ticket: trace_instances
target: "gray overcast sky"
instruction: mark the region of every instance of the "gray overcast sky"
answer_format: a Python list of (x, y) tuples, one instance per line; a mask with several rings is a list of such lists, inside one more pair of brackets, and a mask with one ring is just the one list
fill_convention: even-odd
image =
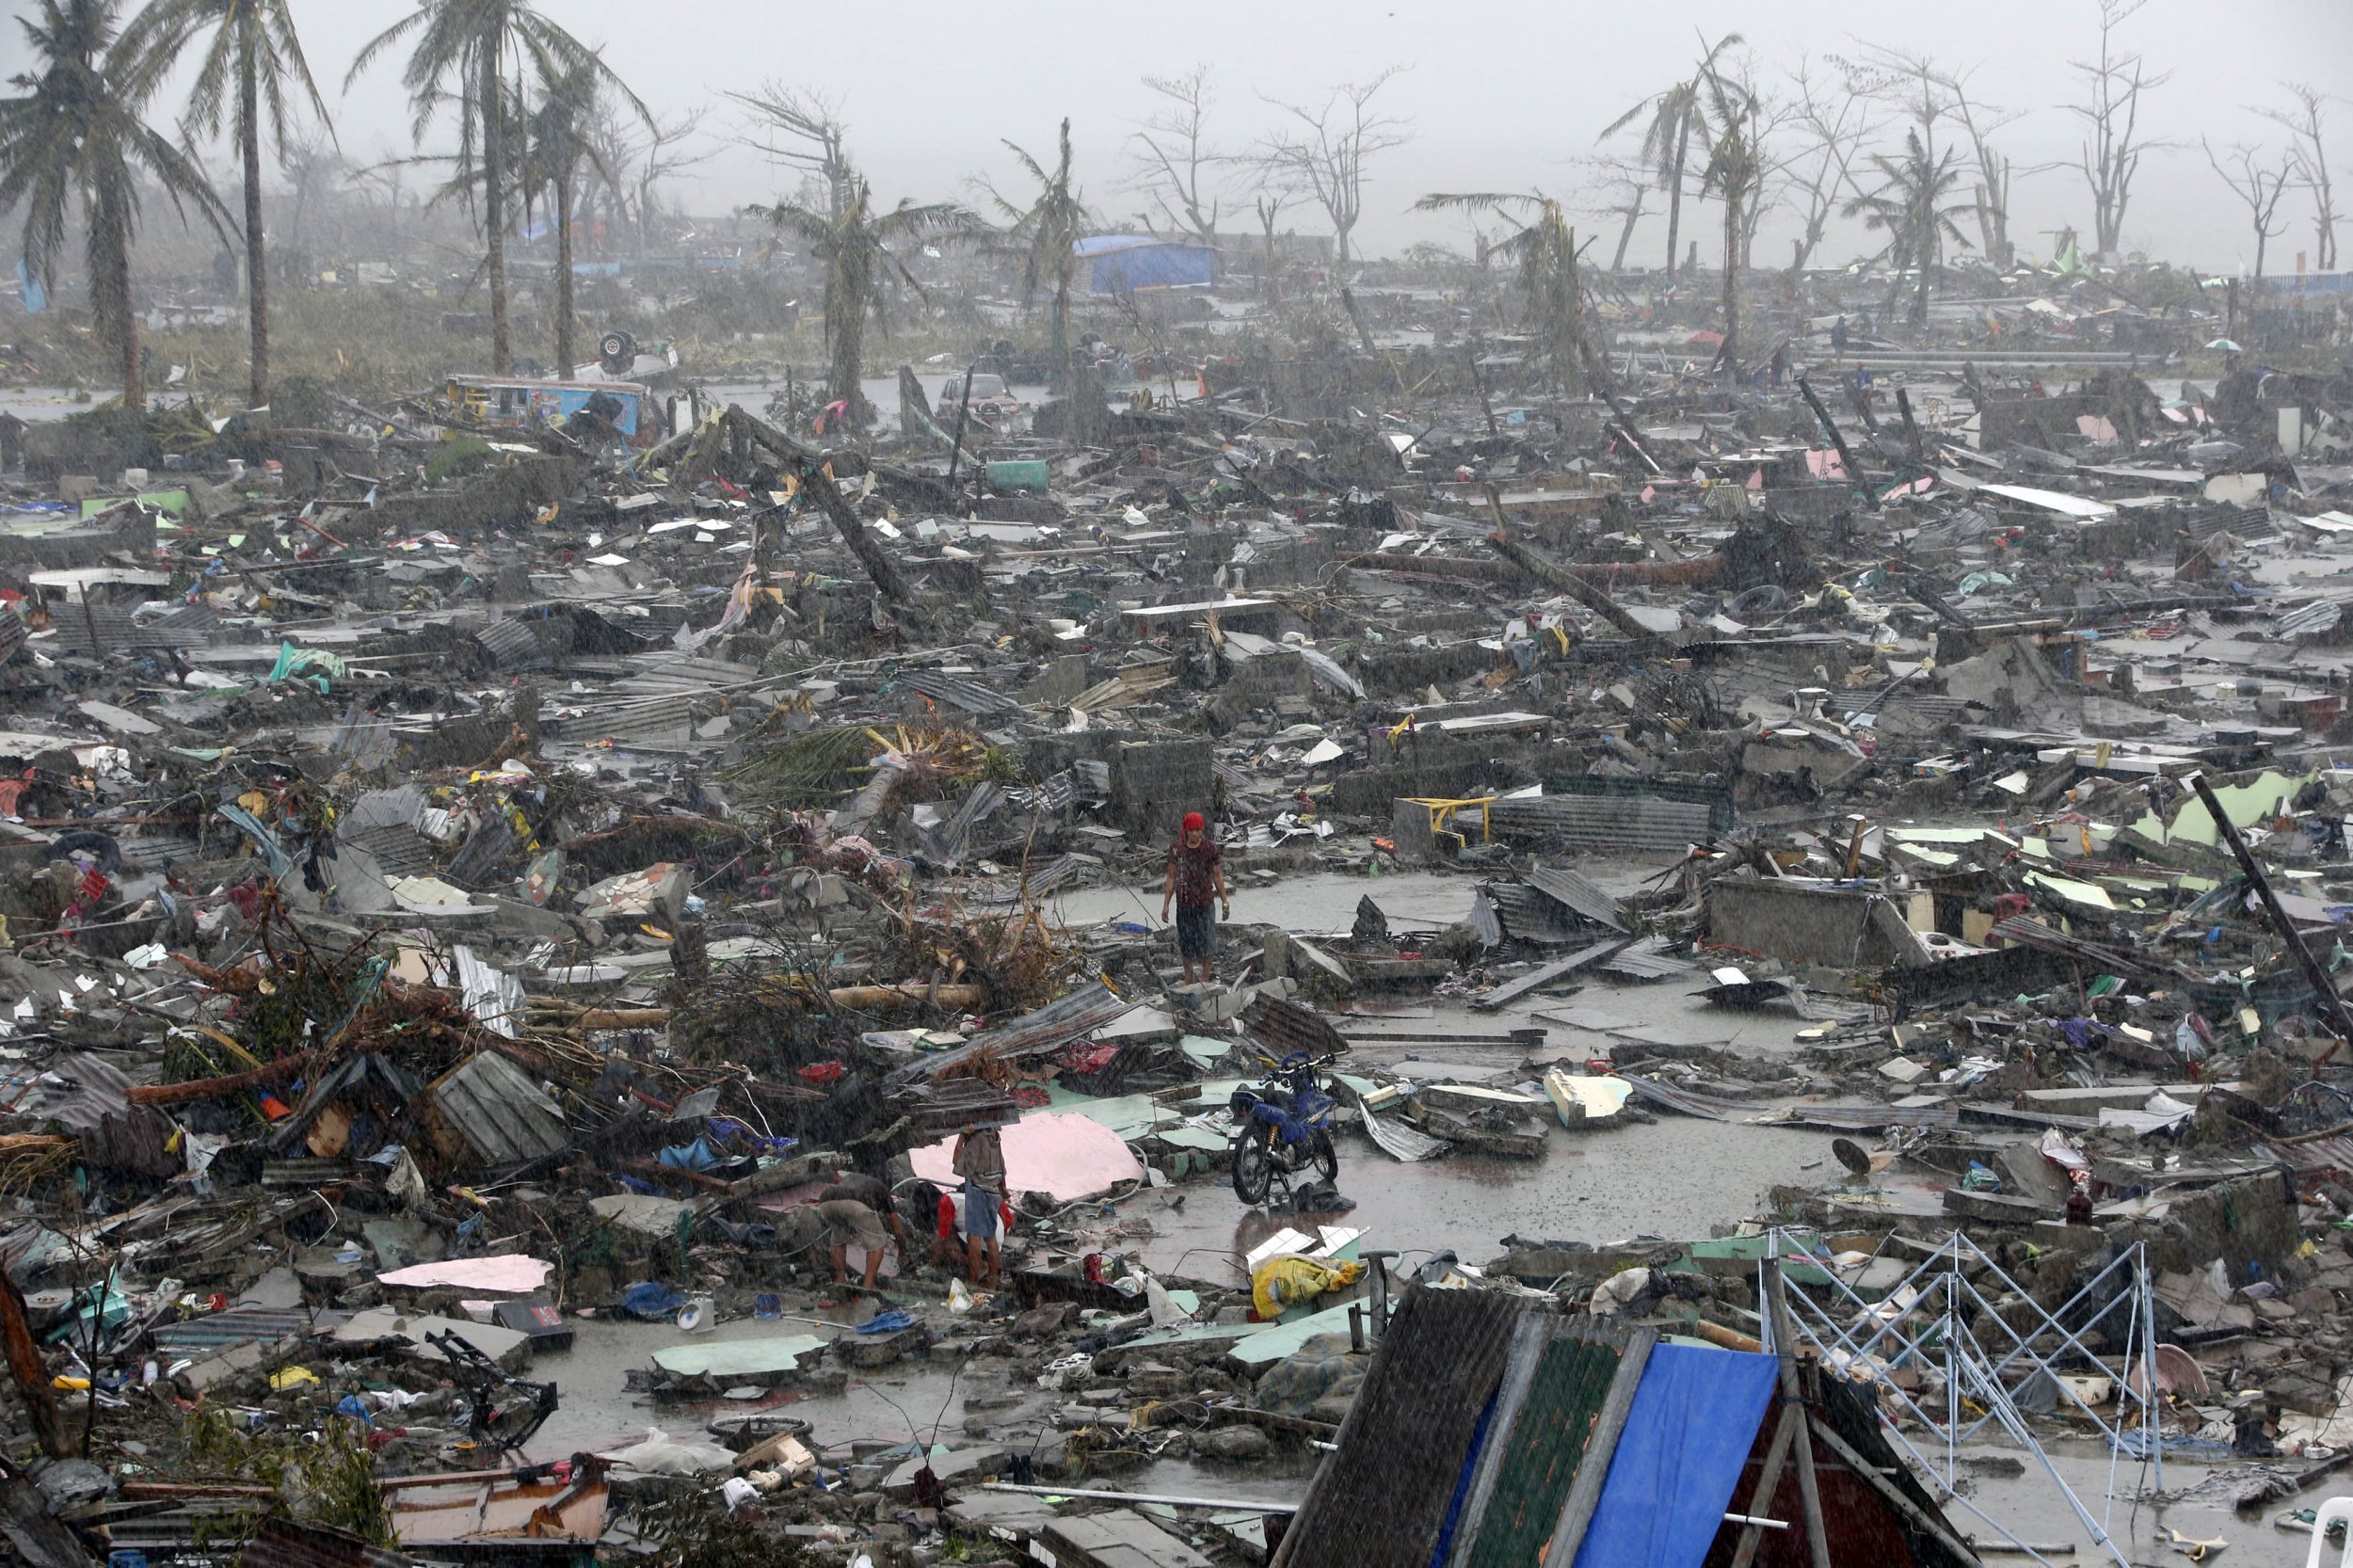
[[(879, 199), (967, 197), (970, 174), (1009, 175), (1001, 136), (1046, 154), (1060, 117), (1069, 114), (1086, 197), (1115, 220), (1141, 209), (1140, 199), (1119, 193), (1122, 142), (1149, 108), (1137, 78), (1209, 61), (1218, 72), (1217, 138), (1239, 146), (1270, 128), (1275, 114), (1258, 95), (1300, 100), (1401, 63), (1380, 103), (1413, 122), (1414, 141), (1373, 165), (1357, 248), (1377, 255), (1427, 237), (1467, 248), (1463, 220), (1403, 211), (1428, 190), (1573, 188), (1600, 127), (1689, 66), (1700, 34), (1744, 33), (1765, 83), (1796, 60), (1881, 43), (1977, 67), (1977, 93), (2023, 117), (2004, 136), (2018, 166), (2068, 159), (2071, 166), (2018, 182), (2011, 235), (2027, 254), (2042, 255), (2060, 223), (2089, 231), (2089, 200), (2074, 160), (2080, 122), (2061, 106), (2078, 95), (2069, 62), (2095, 45), (2095, 0), (1972, 0), (1942, 7), (1864, 0), (1773, 4), (1691, 0), (1630, 8), (1577, 1), (1188, 0), (1164, 8), (1060, 0), (973, 5), (934, 0), (856, 0), (840, 7), (788, 7), (779, 0), (539, 0), (542, 11), (595, 44), (657, 112), (711, 104), (711, 127), (724, 136), (737, 117), (719, 95), (774, 79), (837, 98)], [(2186, 145), (2150, 153), (2125, 229), (2126, 245), (2219, 272), (2252, 261), (2244, 211), (2210, 169), (2195, 139), (2283, 141), (2249, 106), (2280, 104), (2282, 76), (2341, 88), (2353, 79), (2353, 4), (2333, 0), (2149, 0), (2122, 35), (2173, 79), (2148, 99), (2144, 127)], [(410, 8), (392, 0), (293, 0), (345, 152), (362, 160), (411, 148), (395, 58), (380, 62), (345, 95), (342, 77), (360, 44)], [(778, 180), (753, 153), (729, 148), (697, 172), (689, 203), (701, 211), (776, 195)], [(2272, 245), (2273, 270), (2289, 270), (2310, 241), (2310, 202), (2291, 193), (2292, 230)], [(2334, 155), (2353, 183), (2353, 104), (2339, 104)], [(1755, 259), (1785, 258), (1787, 223), (1769, 221)], [(12, 26), (0, 40), (0, 72), (23, 69), (22, 35)], [(1647, 219), (1631, 256), (1655, 264), (1664, 230)], [(1716, 245), (1712, 203), (1699, 219), (1704, 254)], [(1834, 233), (1828, 256), (1852, 255), (1862, 239)]]

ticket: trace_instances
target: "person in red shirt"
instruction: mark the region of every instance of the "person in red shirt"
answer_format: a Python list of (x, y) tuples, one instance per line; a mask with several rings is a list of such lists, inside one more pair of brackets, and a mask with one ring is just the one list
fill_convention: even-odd
[(1161, 920), (1169, 920), (1171, 901), (1175, 904), (1177, 944), (1186, 984), (1194, 982), (1197, 963), (1200, 982), (1213, 980), (1217, 925), (1213, 908), (1222, 904), (1224, 919), (1231, 919), (1230, 896), (1223, 876), (1221, 848), (1208, 839), (1204, 815), (1196, 811), (1184, 816), (1180, 837), (1168, 850)]
[[(936, 1208), (936, 1225), (933, 1259), (942, 1267), (953, 1268), (960, 1259), (968, 1263), (969, 1283), (978, 1286), (988, 1282), (981, 1266), (973, 1260), (980, 1255), (967, 1222), (967, 1205), (973, 1200), (968, 1192), (941, 1192)], [(1002, 1236), (1013, 1223), (1013, 1210), (1001, 1198), (996, 1203), (997, 1235)]]

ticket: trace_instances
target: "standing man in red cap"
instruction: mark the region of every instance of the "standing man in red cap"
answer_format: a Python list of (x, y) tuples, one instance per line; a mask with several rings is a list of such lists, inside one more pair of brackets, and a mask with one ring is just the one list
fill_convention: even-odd
[(1216, 945), (1216, 918), (1212, 913), (1213, 904), (1223, 905), (1223, 918), (1230, 919), (1230, 898), (1223, 874), (1221, 850), (1208, 839), (1204, 815), (1197, 811), (1185, 814), (1179, 839), (1168, 851), (1161, 919), (1167, 920), (1174, 901), (1178, 949), (1187, 984), (1195, 981), (1195, 964), (1199, 967), (1198, 979), (1204, 983), (1213, 980)]

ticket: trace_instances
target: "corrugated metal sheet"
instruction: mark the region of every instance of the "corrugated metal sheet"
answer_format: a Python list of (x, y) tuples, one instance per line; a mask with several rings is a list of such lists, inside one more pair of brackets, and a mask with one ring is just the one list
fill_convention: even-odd
[[(1605, 1404), (1622, 1374), (1637, 1382), (1653, 1336), (1649, 1330), (1624, 1331), (1602, 1324), (1563, 1322), (1544, 1348), (1509, 1435), (1497, 1445), (1493, 1480), (1473, 1536), (1453, 1559), (1468, 1568), (1524, 1568), (1542, 1562), (1575, 1480), (1592, 1447)], [(1595, 1457), (1606, 1465), (1607, 1452)]]
[(1679, 1112), (1712, 1120), (1750, 1122), (1779, 1121), (1849, 1130), (1869, 1129), (1889, 1127), (1951, 1128), (1959, 1126), (1959, 1108), (1949, 1103), (1933, 1106), (1906, 1107), (1863, 1104), (1828, 1104), (1800, 1105), (1785, 1114), (1760, 1103), (1699, 1093), (1636, 1073), (1622, 1074), (1640, 1098)]
[[(1495, 925), (1507, 938), (1549, 945), (1566, 944), (1588, 933), (1586, 926), (1552, 897), (1524, 883), (1491, 883), (1479, 886), (1474, 898), (1488, 904)], [(1470, 921), (1483, 930), (1488, 919), (1475, 912)]]
[(280, 1517), (264, 1518), (238, 1559), (238, 1568), (407, 1568), (412, 1560), (404, 1553), (375, 1545), (356, 1536), (322, 1526), (299, 1524)]
[(2015, 943), (2095, 967), (2105, 972), (2142, 974), (2175, 972), (2171, 967), (2124, 950), (2111, 948), (2075, 938), (2026, 916), (2012, 916), (1993, 926), (1989, 937), (1997, 943)]
[[(1035, 902), (1055, 894), (1097, 867), (1097, 863), (1064, 855), (1030, 869), (1027, 884), (1029, 897)], [(1023, 884), (1017, 875), (975, 885), (967, 890), (966, 904), (993, 906), (1011, 905), (1020, 901)], [(1017, 797), (1019, 791), (1008, 792)]]
[(1890, 1127), (1950, 1130), (1961, 1125), (1958, 1106), (1948, 1103), (1932, 1106), (1853, 1105), (1810, 1105), (1801, 1103), (1791, 1108), (1786, 1119), (1794, 1124), (1843, 1130), (1872, 1130)]
[(1602, 775), (1556, 773), (1546, 776), (1544, 786), (1546, 796), (1617, 799), (1640, 797), (1707, 806), (1712, 824), (1720, 831), (1731, 828), (1737, 821), (1733, 798), (1726, 783), (1682, 779), (1646, 779)]
[[(56, 606), (51, 613), (58, 645), (76, 651), (102, 653), (138, 648), (189, 648), (210, 644), (219, 623), (208, 608), (187, 607), (141, 621), (131, 609), (72, 601)], [(93, 649), (90, 632), (95, 624), (98, 642)]]
[(357, 849), (364, 850), (386, 877), (433, 875), (437, 867), (430, 841), (406, 827), (379, 827), (341, 834), (342, 838)]
[(446, 871), (447, 879), (469, 890), (483, 891), (506, 879), (500, 875), (501, 868), (520, 851), (520, 841), (513, 824), (504, 814), (484, 817), (455, 856)]
[(1622, 1073), (1622, 1077), (1632, 1086), (1637, 1097), (1682, 1113), (1717, 1121), (1761, 1120), (1769, 1114), (1769, 1109), (1753, 1103), (1692, 1091), (1657, 1080), (1632, 1073)]
[(1133, 1005), (1098, 982), (1083, 986), (1047, 1005), (996, 1029), (990, 1030), (950, 1050), (926, 1055), (891, 1072), (888, 1081), (897, 1085), (939, 1077), (945, 1072), (988, 1055), (1019, 1056), (1048, 1051), (1126, 1016)]
[(1409, 1285), (1340, 1432), (1337, 1448), (1314, 1480), (1286, 1541), (1287, 1568), (1428, 1568), (1467, 1459), (1504, 1374), (1510, 1344), (1524, 1306), (1516, 1298), (1482, 1291), (1429, 1289)]
[(270, 1308), (255, 1306), (240, 1306), (160, 1326), (153, 1332), (158, 1348), (173, 1355), (185, 1355), (245, 1343), (276, 1343), (284, 1339), (309, 1336), (312, 1330), (312, 1317), (307, 1308)]
[(338, 837), (354, 838), (362, 834), (394, 828), (412, 833), (420, 832), (428, 802), (416, 786), (405, 784), (393, 789), (371, 791), (360, 794), (337, 819)]
[(508, 1038), (516, 1038), (530, 1001), (520, 980), (482, 961), (468, 945), (454, 945), (452, 953), (465, 1005), (483, 1027)]
[(1698, 967), (1689, 960), (1671, 953), (1664, 938), (1654, 936), (1640, 941), (1605, 961), (1601, 967), (1604, 972), (1626, 978), (1648, 981), (1670, 979), (1694, 972)]
[[(497, 667), (511, 670), (552, 666), (553, 662), (538, 632), (538, 628), (557, 623), (511, 617), (485, 627), (474, 634), (474, 639)], [(561, 623), (568, 632), (568, 622)]]
[(28, 634), (27, 629), (11, 605), (0, 604), (0, 664), (5, 664), (26, 641)]
[[(625, 661), (630, 672), (613, 683), (608, 695), (622, 697), (705, 692), (714, 688), (744, 687), (762, 680), (759, 667), (735, 662), (698, 657), (672, 650), (630, 655)], [(776, 677), (772, 680), (778, 684), (790, 678)]]
[(97, 1168), (168, 1178), (184, 1169), (182, 1158), (165, 1148), (176, 1127), (166, 1114), (151, 1107), (128, 1105), (124, 1093), (130, 1081), (120, 1070), (100, 1055), (82, 1053), (61, 1060), (35, 1080), (15, 1109), (18, 1114), (56, 1126), (79, 1139), (85, 1161)]
[(903, 670), (894, 677), (894, 683), (971, 714), (980, 715), (1019, 712), (1019, 702), (1003, 691), (968, 680), (930, 670)]
[(1527, 873), (1526, 881), (1590, 921), (1621, 931), (1625, 929), (1618, 901), (1583, 875), (1567, 867), (1546, 867), (1539, 865)]
[(1662, 852), (1678, 850), (1713, 837), (1710, 807), (1642, 795), (1618, 798), (1540, 796), (1499, 798), (1489, 808), (1489, 829), (1495, 837), (1531, 840), (1573, 848), (1606, 848)]
[(520, 1164), (562, 1152), (570, 1145), (569, 1130), (560, 1108), (518, 1066), (494, 1051), (482, 1051), (459, 1064), (432, 1084), (428, 1093), (435, 1111), (445, 1126), (462, 1141), (481, 1163), (495, 1166)]
[(2265, 1146), (2271, 1156), (2300, 1177), (2329, 1172), (2353, 1174), (2353, 1138), (2339, 1136), (2294, 1144), (2267, 1141)]
[(1301, 1051), (1312, 1057), (1347, 1053), (1348, 1040), (1330, 1023), (1308, 1008), (1260, 993), (1241, 1016), (1250, 1033), (1263, 1047), (1280, 1056)]

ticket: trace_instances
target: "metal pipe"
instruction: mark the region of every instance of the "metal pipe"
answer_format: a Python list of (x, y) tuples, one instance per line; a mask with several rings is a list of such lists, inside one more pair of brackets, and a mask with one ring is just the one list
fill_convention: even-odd
[(2324, 1064), (2353, 1038), (2353, 1023), (2328, 970), (2319, 963), (2284, 910), (2264, 872), (2201, 771), (2186, 780), (2207, 808), (2217, 827), (2264, 906), (2270, 922), (2313, 990), (2322, 1024), (2335, 1036), (2335, 1043), (2315, 1061), (2314, 1066)]
[(1105, 1490), (1028, 1485), (997, 1481), (982, 1482), (983, 1490), (1057, 1497), (1074, 1497), (1122, 1502), (1291, 1514), (1298, 1512), (1302, 1505), (1295, 1503), (1277, 1503), (1225, 1498), (1218, 1499)]

